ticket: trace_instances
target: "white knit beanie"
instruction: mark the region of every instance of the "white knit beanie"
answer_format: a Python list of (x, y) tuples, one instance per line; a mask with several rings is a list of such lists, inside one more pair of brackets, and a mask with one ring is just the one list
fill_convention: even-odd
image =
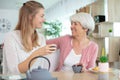
[(72, 21), (76, 21), (80, 22), (80, 23), (84, 28), (89, 29), (88, 34), (93, 31), (95, 27), (95, 23), (93, 18), (90, 14), (82, 12), (80, 13), (78, 13), (71, 16), (70, 19)]

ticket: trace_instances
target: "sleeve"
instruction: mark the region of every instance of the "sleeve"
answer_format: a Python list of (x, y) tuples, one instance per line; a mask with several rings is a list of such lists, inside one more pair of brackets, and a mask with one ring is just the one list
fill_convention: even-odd
[(98, 45), (96, 44), (95, 43), (94, 47), (91, 52), (90, 59), (88, 64), (87, 69), (90, 68), (95, 67), (96, 63), (96, 61), (98, 53)]
[(17, 59), (19, 59), (17, 55), (16, 48), (15, 40), (13, 36), (9, 34), (9, 36), (8, 34), (4, 40), (3, 54), (3, 73), (5, 74), (10, 73), (15, 74), (20, 73), (18, 69), (19, 60)]
[(67, 38), (67, 34), (66, 36), (58, 37), (60, 38), (51, 39), (46, 41), (46, 44), (56, 44), (57, 45), (57, 49), (59, 49), (61, 44), (63, 44), (63, 41)]

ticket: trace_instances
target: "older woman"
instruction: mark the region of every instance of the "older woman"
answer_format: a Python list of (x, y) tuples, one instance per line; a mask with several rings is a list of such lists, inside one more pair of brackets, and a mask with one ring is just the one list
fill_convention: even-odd
[(87, 13), (85, 13), (81, 12), (83, 13), (78, 13), (73, 15), (70, 17), (71, 23), (71, 29), (72, 35), (68, 35), (64, 36), (54, 39), (49, 40), (48, 39), (47, 44), (56, 44), (58, 49), (60, 49), (60, 56), (59, 63), (57, 67), (56, 71), (64, 70), (65, 71), (72, 71), (72, 65), (78, 64), (82, 64), (83, 65), (83, 69), (81, 70), (85, 71), (87, 69), (94, 67), (95, 65), (96, 60), (98, 51), (98, 46), (95, 42), (90, 40), (87, 36), (91, 32), (94, 30), (94, 21), (91, 15)]

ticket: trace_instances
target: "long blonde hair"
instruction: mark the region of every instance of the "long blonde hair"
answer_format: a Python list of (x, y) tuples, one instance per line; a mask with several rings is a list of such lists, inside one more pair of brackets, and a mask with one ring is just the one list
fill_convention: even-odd
[[(27, 52), (32, 50), (34, 46), (35, 47), (39, 45), (38, 42), (38, 35), (34, 28), (32, 26), (32, 21), (36, 14), (38, 10), (38, 9), (43, 8), (44, 10), (44, 6), (42, 4), (35, 1), (29, 1), (25, 3), (24, 3), (20, 10), (19, 14), (19, 18), (18, 23), (15, 29), (16, 30), (20, 30), (22, 41), (22, 43), (24, 47), (25, 51), (27, 51)], [(30, 15), (32, 18), (33, 19), (30, 19)]]

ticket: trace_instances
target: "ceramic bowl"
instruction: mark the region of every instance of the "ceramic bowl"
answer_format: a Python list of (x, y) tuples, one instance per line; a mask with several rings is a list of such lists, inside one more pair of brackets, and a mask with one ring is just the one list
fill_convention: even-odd
[(82, 65), (73, 65), (72, 68), (75, 74), (76, 73), (80, 73), (82, 70)]

